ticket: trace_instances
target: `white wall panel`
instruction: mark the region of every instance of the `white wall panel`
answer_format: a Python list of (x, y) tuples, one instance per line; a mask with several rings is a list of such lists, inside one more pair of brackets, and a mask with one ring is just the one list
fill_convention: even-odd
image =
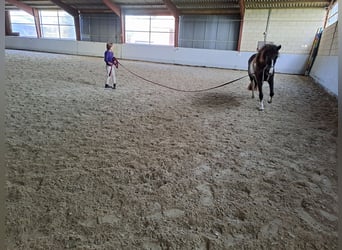
[(311, 70), (310, 75), (312, 77), (322, 86), (329, 92), (337, 96), (338, 94), (338, 56), (317, 56), (317, 57)]
[[(198, 49), (186, 48), (175, 48), (171, 46), (142, 45), (134, 44), (114, 44), (114, 53), (119, 58), (133, 60), (167, 63), (198, 66), (225, 68), (230, 69), (247, 70), (247, 65), (248, 59), (254, 52), (243, 52), (223, 50)], [(102, 57), (105, 50), (105, 43), (101, 43), (80, 41), (65, 41), (49, 39), (40, 39), (17, 37), (12, 37), (6, 36), (6, 49), (20, 49), (47, 52), (63, 53), (68, 54), (94, 56)], [(307, 55), (284, 54), (277, 60), (276, 71), (281, 73), (300, 74), (304, 74), (304, 66), (307, 59)]]

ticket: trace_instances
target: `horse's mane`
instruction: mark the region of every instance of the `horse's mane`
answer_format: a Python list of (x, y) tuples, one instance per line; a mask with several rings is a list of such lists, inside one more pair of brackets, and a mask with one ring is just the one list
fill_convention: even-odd
[(266, 44), (260, 49), (256, 56), (256, 62), (263, 65), (265, 64), (265, 59), (267, 55), (277, 56), (278, 54), (278, 46), (277, 46), (273, 44)]

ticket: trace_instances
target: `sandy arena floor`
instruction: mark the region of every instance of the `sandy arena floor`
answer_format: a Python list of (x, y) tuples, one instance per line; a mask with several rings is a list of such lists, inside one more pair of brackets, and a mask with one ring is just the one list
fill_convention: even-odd
[[(102, 58), (86, 57), (6, 50), (6, 93), (8, 105), (6, 110), (7, 158), (7, 212), (6, 229), (8, 249), (208, 249), (337, 249), (338, 206), (337, 201), (336, 147), (337, 143), (337, 100), (318, 87), (309, 77), (279, 74), (275, 75), (275, 96), (272, 104), (265, 103), (265, 112), (257, 111), (258, 103), (247, 89), (247, 78), (224, 87), (202, 93), (186, 93), (169, 90), (143, 81), (128, 73), (121, 66), (117, 71), (118, 85), (116, 90), (104, 89), (104, 63)], [(171, 65), (120, 60), (124, 66), (147, 78), (176, 88), (193, 89), (212, 87), (247, 74), (241, 71)], [(263, 90), (267, 99), (269, 89), (266, 83)]]

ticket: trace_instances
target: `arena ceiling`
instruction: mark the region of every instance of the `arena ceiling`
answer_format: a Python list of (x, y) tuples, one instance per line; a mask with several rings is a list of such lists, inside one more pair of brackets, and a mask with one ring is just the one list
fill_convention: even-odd
[(125, 14), (150, 15), (192, 15), (213, 15), (238, 14), (242, 15), (245, 9), (255, 9), (296, 8), (326, 8), (336, 0), (49, 0), (5, 0), (5, 10), (29, 8), (41, 10), (42, 9), (63, 9), (70, 13), (109, 13), (113, 12), (120, 16), (122, 12)]

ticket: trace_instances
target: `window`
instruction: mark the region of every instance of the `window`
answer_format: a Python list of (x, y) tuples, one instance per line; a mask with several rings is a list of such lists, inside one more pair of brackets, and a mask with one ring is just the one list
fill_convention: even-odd
[(35, 26), (34, 17), (26, 12), (21, 10), (11, 10), (10, 12), (11, 24), (12, 32), (18, 32), (20, 36), (27, 37), (37, 37), (37, 34)]
[(334, 23), (338, 21), (338, 3), (336, 0), (336, 2), (329, 11), (327, 22), (327, 25), (325, 26), (329, 26)]
[[(60, 10), (39, 10), (40, 20), (40, 25), (42, 33), (42, 37), (47, 38), (72, 39), (76, 40), (76, 36), (73, 17), (64, 11)], [(30, 37), (37, 37), (36, 27), (35, 26), (34, 17), (26, 12), (21, 10), (11, 10), (10, 14), (12, 29), (13, 32), (19, 32), (19, 36)]]
[(170, 16), (126, 16), (125, 21), (125, 25), (126, 27), (125, 31), (126, 39), (126, 43), (154, 44), (155, 45), (174, 45), (174, 23), (175, 25), (174, 17)]
[(73, 39), (75, 40), (76, 36), (73, 17), (64, 11), (60, 10), (41, 10), (40, 13), (41, 31), (42, 29), (42, 37), (47, 38)]

